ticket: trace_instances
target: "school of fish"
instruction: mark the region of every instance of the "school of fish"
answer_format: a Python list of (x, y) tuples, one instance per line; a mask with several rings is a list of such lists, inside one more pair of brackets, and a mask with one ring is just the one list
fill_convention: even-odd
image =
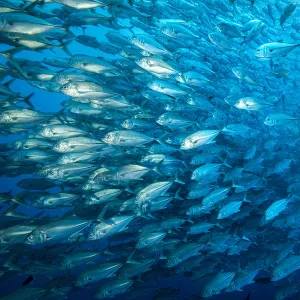
[[(222, 0), (0, 0), (0, 42), (8, 48), (1, 50), (0, 77), (0, 135), (12, 141), (0, 144), (2, 181), (13, 177), (18, 192), (5, 190), (3, 183), (0, 198), (0, 287), (10, 278), (22, 279), (23, 285), (1, 295), (3, 299), (72, 299), (73, 293), (85, 292), (85, 298), (156, 299), (200, 299), (240, 292), (251, 283), (274, 285), (274, 300), (296, 296), (300, 290), (300, 188), (299, 155), (300, 113), (299, 97), (300, 89), (300, 12), (298, 1)], [(184, 293), (178, 286), (157, 287), (156, 281), (181, 275), (201, 289), (197, 294)], [(64, 98), (58, 111), (46, 112), (38, 109), (36, 104), (56, 98), (59, 92)], [(25, 94), (21, 88), (25, 81), (32, 89), (32, 93)], [(45, 50), (52, 50), (43, 59), (36, 61), (36, 54), (43, 54)], [(75, 54), (72, 47), (75, 43), (85, 54)], [(47, 92), (48, 98), (39, 97), (38, 88)], [(22, 51), (30, 51), (30, 56), (22, 57)], [(98, 56), (88, 54), (96, 48)], [(92, 29), (95, 35), (87, 33)]]

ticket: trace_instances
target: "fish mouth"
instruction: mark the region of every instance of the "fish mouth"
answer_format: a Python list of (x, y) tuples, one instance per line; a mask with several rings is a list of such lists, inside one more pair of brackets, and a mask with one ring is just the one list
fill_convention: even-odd
[(255, 56), (259, 58), (263, 58), (264, 56), (259, 52), (255, 52), (254, 55)]
[(24, 241), (24, 244), (30, 245), (34, 245), (34, 242), (29, 240), (27, 237)]

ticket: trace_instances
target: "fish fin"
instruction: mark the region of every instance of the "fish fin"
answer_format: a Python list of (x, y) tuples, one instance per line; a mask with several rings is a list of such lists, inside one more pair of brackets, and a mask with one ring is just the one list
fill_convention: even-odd
[(132, 194), (136, 194), (137, 193), (130, 188), (131, 187), (127, 187), (126, 186), (125, 191)]
[(185, 182), (181, 181), (178, 177), (178, 170), (177, 170), (175, 175), (174, 182), (178, 183), (179, 184), (185, 185)]
[(97, 219), (102, 222), (105, 223), (104, 216), (108, 208), (108, 205), (106, 205), (102, 210)]
[(152, 170), (161, 176), (163, 176), (165, 175), (161, 172), (160, 167), (164, 161), (164, 159), (163, 159), (158, 162), (158, 163)]
[(30, 100), (34, 95), (35, 93), (34, 92), (32, 93), (27, 96), (23, 98), (23, 101), (30, 107), (34, 109), (34, 107)]
[(25, 47), (21, 47), (19, 48), (15, 48), (5, 51), (6, 52), (1, 52), (0, 55), (2, 55), (14, 68), (18, 70), (23, 77), (24, 78), (26, 79), (27, 78), (23, 72), (19, 63), (18, 62), (18, 61), (13, 58), (13, 55), (21, 51), (26, 49)]
[(181, 186), (176, 192), (175, 197), (174, 195), (174, 199), (176, 199), (180, 201), (181, 201), (185, 200), (180, 196)]
[(227, 162), (227, 161), (229, 157), (228, 155), (227, 158), (223, 159), (222, 157), (218, 156), (217, 156), (222, 162), (222, 164), (230, 168), (232, 168), (232, 166), (230, 166)]
[(75, 39), (70, 39), (68, 40), (64, 42), (65, 41), (60, 41), (60, 45), (58, 47), (62, 49), (68, 56), (72, 56), (72, 54), (68, 48), (66, 47)]
[(140, 265), (140, 262), (137, 261), (132, 259), (132, 258), (134, 255), (136, 251), (135, 249), (129, 256), (126, 261), (126, 263), (131, 264)]
[(158, 139), (157, 137), (156, 141), (163, 146), (166, 146), (165, 142), (163, 140), (168, 134), (169, 133), (166, 133), (162, 134)]
[(10, 86), (15, 80), (15, 78), (13, 78), (11, 79), (5, 83), (3, 85), (8, 88), (10, 88)]
[(247, 195), (248, 191), (247, 191), (244, 196), (243, 198), (243, 202), (248, 203), (252, 203), (249, 199), (248, 201), (246, 197), (248, 196)]

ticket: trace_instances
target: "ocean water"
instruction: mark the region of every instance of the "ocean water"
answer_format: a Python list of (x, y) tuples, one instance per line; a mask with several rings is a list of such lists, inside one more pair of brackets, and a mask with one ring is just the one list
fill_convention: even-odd
[[(43, 34), (28, 34), (27, 29), (13, 33), (20, 37), (7, 36), (8, 29), (0, 21), (0, 63), (9, 69), (1, 70), (0, 137), (1, 148), (0, 207), (0, 299), (89, 299), (100, 298), (96, 291), (120, 280), (128, 280), (128, 289), (111, 297), (118, 299), (299, 299), (300, 259), (288, 264), (287, 271), (274, 280), (276, 268), (291, 257), (299, 257), (300, 190), (299, 185), (299, 69), (300, 11), (297, 2), (287, 1), (238, 0), (234, 1), (135, 0), (131, 3), (124, 1), (60, 1), (37, 3), (29, 10), (19, 1), (0, 1), (0, 8), (14, 8), (23, 12), (15, 18), (20, 21), (29, 15), (56, 25), (68, 34), (61, 39), (46, 38), (48, 45), (35, 50), (17, 43), (23, 40), (38, 40)], [(30, 242), (29, 237), (53, 222), (66, 220), (88, 220), (89, 224), (84, 229), (57, 237), (55, 230), (47, 235), (46, 240)], [(120, 269), (92, 283), (78, 284), (85, 271), (110, 261), (121, 265)], [(71, 79), (69, 83), (86, 83), (85, 87), (71, 87), (66, 93), (61, 89), (66, 83), (58, 83), (58, 91), (49, 91), (49, 86), (38, 88), (33, 85), (54, 82), (53, 77), (59, 74), (84, 74), (86, 79)], [(69, 255), (86, 251), (98, 252), (96, 258), (66, 270), (60, 268), (60, 260)], [(133, 219), (121, 230), (95, 238), (97, 225), (115, 225), (115, 218), (128, 215)], [(6, 121), (3, 115), (24, 109), (40, 113), (43, 118), (30, 122)], [(75, 138), (87, 138), (78, 150), (54, 148), (56, 144), (70, 139), (71, 128), (83, 130)], [(76, 196), (76, 200), (50, 208), (38, 201), (43, 197), (56, 196), (60, 193), (69, 193)], [(126, 181), (119, 176), (122, 166), (142, 165), (148, 169), (138, 178)], [(64, 168), (59, 159), (67, 153), (78, 153), (77, 161), (67, 165), (78, 169), (63, 173), (46, 171), (46, 167)], [(100, 46), (106, 44), (119, 49), (116, 54), (79, 43), (76, 39), (82, 35), (96, 38)], [(214, 284), (209, 296), (202, 294), (216, 276), (227, 272), (235, 274), (225, 286)], [(152, 224), (148, 233), (163, 233), (164, 238), (149, 246), (139, 247), (137, 242), (146, 238), (142, 234)], [(47, 189), (41, 187), (20, 187), (21, 180), (48, 179), (53, 186)], [(54, 124), (66, 126), (58, 138), (42, 136), (41, 130)], [(24, 149), (21, 143), (29, 138), (50, 142), (51, 147), (45, 150), (38, 146)], [(256, 276), (239, 289), (233, 285), (239, 276), (257, 270)], [(4, 231), (19, 226), (34, 226), (26, 235), (19, 231), (7, 241)], [(120, 193), (108, 200), (99, 200), (96, 193), (106, 189), (120, 189)], [(148, 260), (153, 260), (151, 267), (132, 275), (123, 272), (129, 266), (141, 266)], [(214, 203), (205, 203), (208, 194), (222, 188), (229, 188), (224, 197), (211, 199)], [(143, 195), (142, 190), (158, 182), (167, 182), (168, 187), (160, 193), (153, 189)], [(107, 70), (88, 70), (87, 57), (100, 59), (93, 66), (105, 65)], [(193, 226), (206, 222), (212, 225), (208, 232), (191, 233)], [(200, 248), (194, 253), (190, 250), (180, 257), (176, 250), (194, 243)], [(93, 115), (74, 109), (81, 102), (100, 113)], [(50, 57), (54, 60), (64, 59), (65, 67), (55, 67), (44, 62)], [(208, 263), (215, 264), (211, 271), (195, 280), (196, 273), (203, 271)], [(78, 9), (73, 5), (96, 2), (97, 8)], [(81, 26), (72, 23), (71, 14), (83, 14)], [(161, 197), (170, 198), (158, 211), (153, 208)], [(154, 152), (151, 146), (173, 146), (172, 150)], [(98, 15), (99, 20), (91, 25), (84, 13)], [(41, 150), (50, 159), (38, 158), (31, 150)], [(125, 120), (144, 121), (131, 128), (124, 124)], [(52, 73), (46, 80), (35, 77), (44, 71)], [(121, 139), (104, 139), (111, 132), (117, 132)], [(6, 20), (15, 12), (2, 12), (0, 19)], [(108, 37), (112, 31), (124, 41), (119, 42)], [(193, 199), (189, 194), (195, 190), (205, 193)], [(77, 56), (84, 62), (79, 67), (71, 60)], [(190, 142), (189, 137), (196, 133), (199, 145)], [(202, 207), (200, 212), (192, 214), (191, 209), (197, 205)], [(215, 135), (209, 141), (204, 138), (212, 129)], [(96, 186), (91, 191), (82, 188), (87, 183)], [(236, 210), (225, 206), (234, 202), (240, 207)], [(33, 92), (29, 105), (22, 99)], [(125, 212), (122, 207), (128, 199), (132, 202)], [(9, 168), (17, 164), (20, 171), (16, 174)], [(104, 130), (98, 130), (94, 124), (103, 124)], [(197, 155), (201, 155), (199, 163), (192, 163)], [(134, 137), (127, 137), (125, 131), (135, 133)], [(131, 51), (132, 56), (126, 56), (122, 50)], [(39, 293), (34, 295), (32, 288), (40, 288)], [(172, 247), (166, 243), (172, 240), (177, 241)], [(47, 11), (58, 19), (45, 15)], [(93, 148), (95, 140), (101, 146)], [(278, 294), (285, 288), (283, 298)], [(54, 229), (65, 231), (55, 224)], [(162, 225), (169, 220), (173, 225)], [(88, 199), (99, 202), (89, 204)], [(222, 218), (221, 211), (229, 215)], [(99, 174), (92, 179), (93, 171)], [(231, 286), (234, 291), (224, 291)], [(179, 259), (171, 266), (172, 259)], [(96, 157), (84, 159), (91, 154)], [(99, 95), (104, 90), (108, 95)]]

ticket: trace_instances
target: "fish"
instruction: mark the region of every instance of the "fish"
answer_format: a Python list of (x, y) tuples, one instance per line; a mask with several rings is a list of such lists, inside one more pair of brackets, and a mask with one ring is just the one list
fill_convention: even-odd
[(287, 5), (284, 10), (280, 17), (280, 25), (283, 26), (283, 25), (286, 21), (292, 14), (295, 10), (297, 6), (295, 5), (297, 4), (291, 3)]
[(299, 256), (290, 256), (279, 263), (272, 271), (272, 275), (271, 280), (273, 281), (277, 281), (285, 277), (299, 269)]
[(0, 32), (18, 33), (22, 33), (26, 32), (30, 35), (39, 34), (50, 30), (56, 27), (56, 26), (39, 18), (30, 15), (22, 12), (9, 12), (2, 16), (2, 21), (0, 29)]
[(143, 34), (136, 34), (131, 37), (130, 40), (131, 43), (139, 48), (148, 52), (154, 55), (165, 55), (169, 56), (171, 53), (162, 45), (154, 39), (151, 35)]
[(284, 125), (290, 122), (291, 121), (298, 121), (298, 118), (295, 118), (290, 116), (286, 114), (280, 113), (275, 113), (266, 117), (264, 123), (265, 124), (269, 126), (279, 126)]
[[(299, 271), (299, 168), (299, 64), (297, 55), (300, 37), (297, 3), (288, 1), (254, 1), (214, 0), (210, 1), (170, 0), (65, 0), (23, 1), (2, 0), (0, 4), (0, 38), (1, 46), (0, 79), (0, 160), (1, 164), (0, 211), (0, 283), (1, 299), (72, 299), (83, 293), (86, 298), (158, 299), (185, 298), (231, 298), (237, 291), (249, 291), (253, 283), (260, 284), (262, 294), (268, 288), (278, 300), (293, 296), (300, 288), (296, 277)], [(178, 286), (178, 278), (183, 279), (188, 289)], [(255, 297), (245, 292), (246, 300)]]
[(216, 27), (218, 31), (229, 37), (229, 38), (233, 38), (242, 37), (242, 35), (240, 31), (242, 29), (242, 25), (241, 25), (237, 23), (223, 21), (219, 23), (218, 23)]
[(65, 239), (70, 239), (74, 235), (81, 232), (85, 228), (91, 224), (91, 221), (86, 220), (74, 219), (65, 220), (57, 221), (38, 227), (31, 232), (29, 234), (25, 242), (30, 245), (37, 245), (51, 242), (60, 241), (68, 241)]
[(89, 233), (88, 238), (90, 240), (96, 240), (115, 235), (119, 233), (119, 232), (126, 231), (126, 226), (134, 219), (135, 215), (123, 215), (121, 216), (117, 216), (113, 217), (109, 220), (108, 221), (104, 220), (105, 222), (100, 221), (99, 223), (97, 222)]
[(263, 86), (252, 77), (255, 77), (244, 69), (240, 67), (236, 67), (232, 69), (232, 70), (235, 76), (240, 79), (241, 82), (246, 82), (248, 84), (256, 86)]
[(250, 42), (251, 41), (261, 34), (262, 32), (265, 28), (265, 24), (262, 22), (257, 22), (246, 34), (242, 43)]
[(238, 49), (234, 47), (234, 44), (232, 44), (228, 37), (219, 33), (210, 33), (208, 36), (209, 40), (218, 47), (223, 50), (230, 51), (235, 51)]
[(24, 282), (22, 284), (23, 286), (27, 285), (33, 281), (34, 279), (34, 278), (31, 274), (28, 278), (27, 277), (25, 281), (24, 279)]
[(233, 272), (220, 272), (207, 283), (204, 288), (202, 293), (202, 297), (205, 298), (211, 297), (213, 295), (218, 293), (227, 287), (231, 282), (236, 273)]
[(278, 200), (271, 204), (268, 208), (265, 213), (265, 217), (266, 221), (268, 221), (279, 215), (286, 207), (289, 201), (289, 198), (285, 198), (285, 199)]
[(77, 286), (81, 286), (91, 284), (100, 280), (104, 278), (110, 277), (122, 267), (122, 263), (114, 262), (110, 263), (102, 263), (96, 266), (90, 268), (86, 270), (79, 274), (76, 283)]
[(14, 226), (5, 228), (0, 231), (0, 243), (3, 244), (23, 244), (25, 239), (29, 233), (30, 233), (38, 226), (28, 225), (16, 225)]
[(271, 43), (263, 44), (257, 48), (254, 55), (259, 58), (268, 58), (268, 59), (272, 58), (281, 57), (286, 55), (299, 46), (300, 46), (299, 44), (291, 44), (279, 42), (273, 42)]
[(271, 282), (271, 278), (269, 277), (262, 277), (255, 279), (255, 282), (261, 284), (269, 284)]
[(39, 299), (46, 295), (48, 292), (48, 290), (44, 288), (21, 288), (3, 297), (3, 299), (14, 299), (27, 298)]
[(205, 130), (203, 131), (199, 131), (190, 135), (184, 139), (182, 143), (181, 144), (181, 149), (186, 150), (194, 149), (199, 147), (203, 145), (214, 143), (214, 139), (217, 137), (220, 132), (221, 131), (215, 130)]
[(133, 280), (127, 279), (129, 280), (126, 279), (122, 280), (114, 280), (114, 281), (100, 287), (94, 294), (95, 298), (99, 299), (103, 299), (108, 297), (106, 296), (113, 297), (119, 294), (125, 293), (131, 287), (134, 282)]
[(79, 251), (77, 252), (73, 252), (69, 253), (61, 254), (60, 261), (60, 269), (65, 270), (73, 269), (74, 268), (78, 266), (80, 266), (86, 263), (90, 263), (98, 259), (101, 253), (89, 251)]
[(245, 202), (249, 201), (244, 198), (242, 201), (233, 201), (229, 203), (223, 207), (222, 207), (218, 213), (218, 217), (216, 218), (221, 219), (226, 218), (240, 211), (241, 205), (242, 207), (243, 202)]
[(274, 105), (265, 101), (260, 100), (250, 97), (246, 97), (238, 100), (234, 105), (236, 108), (240, 109), (249, 110), (247, 111), (256, 110), (260, 110), (264, 108), (267, 108)]
[[(230, 291), (234, 290), (241, 291), (241, 288), (244, 286), (256, 282), (252, 280), (257, 276), (260, 270), (259, 268), (258, 270), (256, 270), (248, 272), (243, 271), (235, 277), (228, 287), (227, 286), (226, 291)], [(251, 296), (247, 297), (250, 298), (250, 297)]]

